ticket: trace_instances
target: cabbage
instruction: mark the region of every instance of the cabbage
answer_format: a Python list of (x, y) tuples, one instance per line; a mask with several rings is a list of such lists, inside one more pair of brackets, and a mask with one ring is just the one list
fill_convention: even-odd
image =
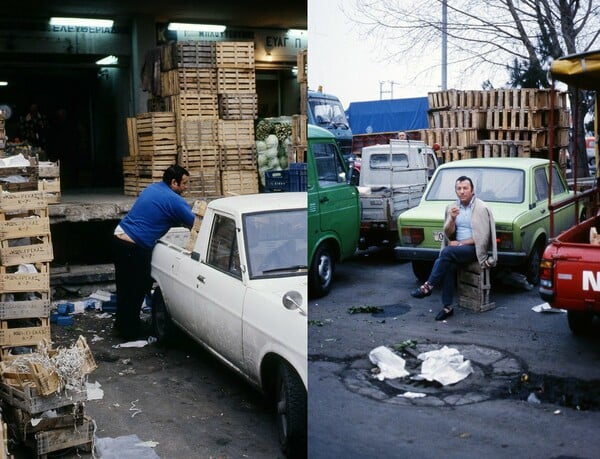
[(266, 142), (264, 141), (259, 141), (261, 140), (257, 141), (256, 142), (256, 148), (258, 152), (266, 150), (268, 148)]
[(277, 146), (279, 142), (277, 136), (273, 134), (269, 134), (265, 140), (266, 145), (270, 148), (271, 147), (277, 147)]
[(265, 154), (259, 154), (258, 157), (258, 166), (266, 166), (268, 163), (269, 157)]
[(279, 159), (279, 164), (282, 169), (287, 169), (288, 165), (288, 160), (287, 156), (281, 156)]

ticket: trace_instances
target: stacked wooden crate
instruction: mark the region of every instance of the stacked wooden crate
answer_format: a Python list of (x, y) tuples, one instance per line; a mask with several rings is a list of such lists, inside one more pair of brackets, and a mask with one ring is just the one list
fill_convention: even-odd
[(129, 156), (123, 159), (124, 194), (136, 196), (151, 183), (161, 180), (164, 170), (177, 161), (177, 144), (175, 118), (175, 114), (171, 112), (151, 112), (139, 114), (134, 118), (128, 118)]
[[(92, 450), (95, 427), (93, 420), (84, 412), (84, 403), (88, 397), (85, 385), (86, 376), (97, 367), (85, 338), (81, 336), (72, 348), (53, 350), (41, 344), (38, 352), (14, 356), (0, 362), (2, 377), (0, 384), (0, 396), (3, 402), (3, 411), (16, 443), (22, 443), (31, 448), (37, 457), (46, 457), (49, 453), (63, 451), (68, 448), (79, 447), (84, 448), (88, 452)], [(51, 412), (52, 416), (45, 416), (45, 412)]]
[(551, 90), (533, 89), (501, 89), (499, 90), (452, 90), (429, 93), (429, 129), (421, 131), (421, 139), (430, 145), (437, 143), (440, 147), (445, 161), (477, 157), (528, 156), (540, 156), (547, 157), (548, 151), (550, 117), (554, 116), (554, 123), (558, 126), (554, 132), (554, 146), (560, 148), (568, 146), (568, 132), (569, 118), (566, 106), (566, 93), (557, 92), (552, 107)]
[[(254, 120), (257, 115), (257, 103), (254, 46), (253, 42), (225, 42), (189, 41), (169, 44), (161, 47), (161, 69), (158, 93), (154, 93), (149, 103), (149, 109), (162, 109), (173, 113), (175, 126), (177, 151), (176, 161), (188, 170), (190, 177), (188, 196), (219, 196), (227, 194), (244, 194), (258, 192), (258, 179), (256, 153), (254, 143)], [(131, 176), (139, 167), (131, 158), (125, 158), (123, 163), (126, 193), (130, 188), (127, 176)], [(130, 128), (130, 152), (140, 147), (132, 142), (133, 134)]]
[(48, 204), (60, 203), (61, 195), (60, 172), (60, 162), (40, 161), (38, 165), (38, 190), (46, 192), (45, 193)]

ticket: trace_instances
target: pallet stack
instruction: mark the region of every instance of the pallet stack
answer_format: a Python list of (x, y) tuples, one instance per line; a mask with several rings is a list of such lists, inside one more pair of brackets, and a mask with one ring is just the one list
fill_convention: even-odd
[(22, 443), (34, 451), (36, 457), (46, 457), (50, 453), (62, 451), (68, 448), (79, 447), (90, 453), (93, 447), (95, 426), (93, 420), (84, 411), (87, 394), (84, 383), (86, 375), (97, 367), (84, 338), (81, 336), (71, 349), (50, 350), (41, 344), (38, 352), (16, 356), (1, 362), (2, 378), (0, 385), (0, 396), (3, 402), (3, 408), (10, 431), (15, 442)]
[(471, 91), (452, 90), (437, 92), (428, 94), (429, 104), (429, 129), (421, 131), (421, 139), (430, 145), (439, 144), (445, 161), (477, 157), (530, 156), (547, 157), (548, 152), (550, 117), (554, 116), (554, 124), (558, 126), (554, 132), (554, 145), (558, 148), (568, 147), (568, 134), (569, 118), (566, 93), (556, 93), (552, 111), (551, 90), (535, 89), (503, 89), (499, 90)]
[[(176, 161), (190, 172), (190, 185), (188, 191), (189, 196), (220, 196), (226, 194), (239, 194), (254, 193), (258, 191), (256, 155), (254, 144), (254, 120), (257, 115), (254, 44), (250, 42), (226, 42), (191, 41), (174, 43), (162, 46), (160, 50), (160, 75), (158, 84), (153, 84), (153, 96), (149, 102), (149, 109), (173, 112), (175, 125), (177, 154)], [(132, 128), (130, 132), (130, 158), (124, 158), (124, 179), (139, 167), (132, 159), (132, 150), (138, 147), (132, 141)], [(129, 188), (125, 186), (126, 194), (131, 194)]]
[(45, 193), (48, 204), (60, 203), (61, 196), (60, 173), (60, 161), (55, 162), (45, 161), (40, 161), (38, 165), (39, 168), (38, 173), (38, 190), (46, 192)]
[[(50, 265), (53, 255), (46, 191), (32, 190), (0, 194), (0, 350), (0, 367), (2, 371), (0, 383), (0, 396), (7, 421), (18, 440), (30, 445), (40, 457), (50, 452), (82, 444), (92, 444), (93, 422), (83, 415), (83, 402), (87, 396), (84, 389), (65, 397), (57, 374), (50, 371), (41, 363), (54, 352), (47, 347), (51, 340), (50, 323)], [(79, 346), (84, 357), (80, 371), (91, 371), (96, 366), (84, 340)], [(33, 426), (30, 420), (49, 410), (56, 410), (58, 417)], [(27, 365), (19, 364), (19, 359), (28, 359)]]

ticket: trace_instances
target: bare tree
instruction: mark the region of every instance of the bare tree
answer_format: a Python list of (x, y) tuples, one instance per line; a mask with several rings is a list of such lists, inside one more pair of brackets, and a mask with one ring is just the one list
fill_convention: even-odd
[[(448, 46), (449, 64), (460, 64), (463, 72), (475, 72), (484, 66), (505, 73), (512, 62), (527, 62), (531, 67), (548, 69), (551, 62), (544, 55), (554, 59), (567, 55), (589, 51), (600, 46), (600, 2), (596, 0), (473, 0), (354, 0), (351, 4), (345, 3), (344, 12), (355, 22), (362, 33), (379, 39), (387, 58), (400, 61), (414, 55), (431, 56), (439, 52), (443, 24), (441, 11), (443, 2), (447, 4), (446, 34)], [(587, 108), (585, 94), (573, 87), (569, 87), (569, 95), (574, 119), (578, 120), (576, 144), (578, 163), (577, 173), (580, 177), (589, 175), (585, 149), (585, 132), (583, 121)], [(544, 53), (540, 52), (539, 43), (544, 43)]]

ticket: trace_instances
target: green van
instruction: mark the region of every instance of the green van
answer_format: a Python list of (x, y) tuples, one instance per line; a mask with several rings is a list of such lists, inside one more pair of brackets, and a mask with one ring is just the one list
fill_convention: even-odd
[(308, 243), (309, 269), (309, 296), (320, 297), (328, 294), (331, 288), (336, 263), (345, 260), (354, 254), (357, 247), (360, 229), (360, 201), (358, 192), (355, 186), (350, 184), (347, 166), (343, 159), (334, 135), (325, 129), (309, 124), (307, 140)]

